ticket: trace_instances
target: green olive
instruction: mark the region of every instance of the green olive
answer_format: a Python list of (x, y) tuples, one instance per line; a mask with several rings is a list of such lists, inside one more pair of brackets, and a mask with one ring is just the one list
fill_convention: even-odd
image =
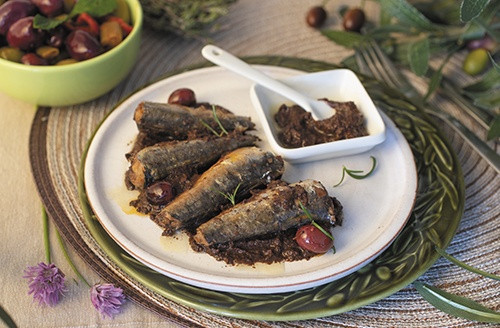
[(66, 13), (70, 13), (74, 6), (76, 2), (76, 0), (63, 0), (63, 5), (65, 14)]
[(55, 65), (61, 66), (59, 65), (64, 65), (76, 63), (78, 62), (77, 60), (70, 58), (66, 59), (65, 59), (58, 61)]
[(488, 61), (488, 50), (481, 48), (469, 52), (465, 59), (463, 63), (463, 69), (467, 74), (471, 75), (475, 75), (480, 73), (486, 68)]
[(60, 52), (58, 48), (47, 46), (42, 46), (36, 49), (37, 56), (38, 54), (41, 58), (48, 59), (52, 59), (58, 56)]
[(6, 46), (1, 48), (0, 49), (0, 58), (1, 58), (14, 62), (21, 62), (21, 59), (24, 54), (25, 53), (16, 48)]
[(130, 16), (130, 11), (128, 5), (125, 0), (117, 0), (117, 6), (114, 12), (113, 11), (113, 15), (122, 18), (126, 23), (130, 24), (131, 21)]

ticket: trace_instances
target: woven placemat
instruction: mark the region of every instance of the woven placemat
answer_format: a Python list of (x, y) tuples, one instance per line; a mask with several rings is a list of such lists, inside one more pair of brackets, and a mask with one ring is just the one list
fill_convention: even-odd
[[(478, 323), (452, 317), (437, 310), (420, 298), (414, 288), (409, 286), (387, 298), (359, 309), (331, 317), (297, 322), (262, 322), (234, 319), (191, 309), (171, 301), (146, 289), (111, 263), (92, 237), (85, 226), (79, 200), (77, 181), (81, 156), (87, 142), (98, 125), (117, 103), (135, 90), (168, 72), (202, 60), (199, 54), (202, 44), (198, 41), (189, 41), (145, 31), (139, 61), (129, 77), (111, 92), (96, 100), (82, 105), (59, 108), (39, 108), (33, 123), (30, 140), (30, 158), (34, 177), (40, 194), (50, 216), (66, 240), (87, 263), (105, 280), (123, 287), (126, 294), (137, 303), (184, 326), (195, 327), (289, 327), (293, 326), (314, 327), (338, 326), (343, 327), (382, 327), (395, 326), (418, 327), (480, 327)], [(465, 212), (459, 229), (448, 250), (451, 254), (476, 267), (498, 274), (500, 273), (500, 237), (498, 231), (500, 212), (500, 180), (497, 173), (454, 132), (442, 127), (457, 155), (462, 167), (466, 189)], [(280, 12), (278, 1), (261, 2), (257, 9), (251, 5), (251, 1), (240, 1), (232, 13), (222, 21), (223, 25), (236, 26), (231, 30), (223, 30), (215, 38), (217, 43), (239, 55), (274, 54), (291, 55), (337, 62), (346, 54), (346, 50), (334, 46), (319, 35), (290, 24), (291, 18), (303, 17), (304, 5), (292, 6), (286, 15)], [(472, 299), (498, 311), (500, 307), (500, 284), (467, 272), (450, 264), (444, 260), (439, 260), (420, 280)], [(449, 108), (451, 112), (457, 109)]]

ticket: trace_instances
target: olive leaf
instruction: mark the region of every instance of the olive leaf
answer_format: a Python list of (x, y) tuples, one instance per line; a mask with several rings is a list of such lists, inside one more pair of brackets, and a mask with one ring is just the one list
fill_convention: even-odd
[(65, 16), (57, 18), (48, 18), (39, 14), (35, 15), (33, 22), (33, 27), (38, 29), (49, 30), (55, 28), (69, 19), (84, 12), (94, 17), (101, 17), (106, 15), (114, 11), (117, 5), (116, 0), (79, 0), (75, 5), (69, 14)]
[(494, 59), (491, 54), (492, 53), (489, 53), (489, 57), (492, 64), (495, 70), (495, 72), (500, 73), (500, 66)]
[(426, 102), (433, 93), (437, 90), (441, 83), (442, 77), (443, 79), (443, 74), (442, 72), (445, 66), (451, 58), (457, 49), (452, 49), (454, 50), (450, 51), (437, 70), (433, 73), (429, 82), (429, 86), (426, 94), (424, 97), (424, 102)]
[(496, 280), (500, 281), (500, 276), (495, 275), (481, 270), (471, 266), (465, 263), (446, 253), (446, 251), (439, 247), (435, 247), (436, 251), (442, 256), (451, 262), (460, 267), (477, 274)]
[(451, 315), (475, 321), (489, 323), (500, 323), (500, 313), (494, 311), (476, 302), (461, 296), (449, 293), (433, 286), (419, 282), (414, 282), (413, 284), (422, 297), (432, 305), (442, 311)]
[(411, 69), (416, 75), (421, 76), (427, 72), (429, 59), (429, 41), (426, 37), (416, 41), (410, 44), (408, 55), (408, 60), (410, 64)]
[(500, 137), (500, 117), (498, 114), (494, 119), (488, 130), (487, 139), (490, 140)]
[(487, 91), (500, 86), (500, 66), (490, 57), (495, 69), (488, 70), (480, 80), (476, 82), (463, 87), (463, 90), (467, 92), (480, 92)]
[(85, 12), (86, 13), (94, 17), (101, 17), (106, 15), (114, 11), (117, 6), (116, 0), (78, 0), (75, 4), (70, 14), (71, 17)]
[(488, 91), (481, 94), (477, 94), (475, 97), (474, 101), (474, 105), (475, 105), (484, 109), (490, 109), (492, 110), (500, 107), (500, 94), (497, 89), (496, 91), (496, 93), (493, 89), (492, 91)]
[(45, 30), (49, 30), (54, 28), (65, 22), (67, 19), (67, 17), (62, 18), (64, 19), (58, 18), (48, 18), (39, 14), (36, 14), (33, 20), (33, 24), (34, 28), (42, 29)]
[(489, 2), (489, 0), (463, 0), (460, 7), (460, 18), (462, 22), (468, 22), (477, 17), (478, 17)]
[(402, 24), (419, 29), (430, 31), (436, 30), (440, 28), (428, 19), (419, 11), (405, 0), (380, 0), (381, 6), (382, 11), (387, 13), (397, 18), (401, 24)]
[(366, 40), (365, 36), (355, 32), (344, 31), (332, 30), (322, 30), (322, 34), (331, 40), (340, 45), (349, 48), (353, 48), (357, 47), (362, 44)]
[(7, 327), (12, 328), (17, 328), (17, 326), (16, 324), (10, 316), (3, 308), (4, 307), (0, 306), (0, 317)]

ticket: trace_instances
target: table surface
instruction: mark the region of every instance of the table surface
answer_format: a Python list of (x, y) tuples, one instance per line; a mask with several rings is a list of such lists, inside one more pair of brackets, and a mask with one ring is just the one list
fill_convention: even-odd
[[(37, 111), (36, 106), (9, 97), (0, 93), (0, 106), (2, 113), (0, 124), (0, 173), (1, 190), (0, 207), (4, 210), (1, 221), (0, 253), (3, 264), (0, 268), (0, 303), (20, 327), (177, 327), (180, 323), (157, 314), (132, 302), (126, 303), (121, 314), (112, 319), (103, 319), (92, 307), (88, 288), (82, 284), (68, 283), (69, 289), (62, 302), (53, 308), (38, 306), (27, 293), (28, 287), (22, 276), (25, 268), (44, 260), (41, 203), (31, 172), (28, 143), (32, 121)], [(330, 42), (317, 31), (307, 27), (304, 21), (305, 11), (318, 1), (281, 0), (263, 1), (239, 0), (231, 9), (230, 13), (219, 21), (222, 29), (213, 36), (212, 42), (240, 56), (269, 55), (286, 55), (338, 63), (351, 52)], [(445, 131), (462, 165), (466, 189), (465, 210), (460, 227), (448, 250), (451, 254), (472, 265), (498, 274), (500, 270), (500, 235), (497, 228), (500, 224), (499, 185), (498, 174), (452, 131)], [(454, 318), (437, 310), (421, 299), (413, 287), (409, 286), (385, 299), (351, 312), (318, 320), (289, 323), (260, 322), (259, 326), (267, 327), (312, 326), (373, 327), (377, 326), (436, 327), (476, 327), (481, 325), (466, 320)], [(105, 104), (109, 107), (141, 86), (177, 69), (203, 61), (200, 51), (204, 43), (198, 40), (184, 40), (175, 36), (158, 33), (145, 29), (138, 65), (126, 80), (110, 93), (90, 103), (90, 107)], [(441, 259), (423, 276), (422, 280), (470, 298), (498, 311), (500, 307), (500, 284), (477, 276), (454, 266)], [(93, 284), (101, 281), (99, 275), (76, 254), (72, 247), (68, 247), (70, 255), (83, 275)], [(56, 241), (53, 223), (51, 233), (53, 260), (72, 280), (73, 274)], [(485, 131), (470, 118), (454, 108), (447, 108), (480, 136), (484, 137)], [(243, 320), (212, 317), (212, 322), (235, 327), (250, 327), (258, 324)], [(340, 28), (339, 15), (331, 15), (327, 22), (330, 28)], [(366, 2), (368, 16), (375, 20), (376, 9), (372, 2)], [(326, 9), (335, 14), (341, 2), (329, 2)], [(212, 315), (206, 315), (205, 322), (209, 325)], [(193, 310), (193, 316), (204, 316)]]

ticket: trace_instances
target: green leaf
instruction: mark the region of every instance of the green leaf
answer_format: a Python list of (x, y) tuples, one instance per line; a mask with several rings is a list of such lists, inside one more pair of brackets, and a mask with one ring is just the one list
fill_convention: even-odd
[(17, 328), (17, 326), (16, 324), (7, 312), (4, 310), (2, 306), (0, 306), (0, 317), (5, 324), (10, 328)]
[(66, 21), (66, 19), (64, 19), (48, 18), (39, 14), (36, 14), (33, 20), (33, 27), (38, 29), (49, 30), (54, 28), (58, 26)]
[(500, 117), (498, 114), (494, 119), (488, 130), (487, 139), (490, 140), (500, 137)]
[(491, 54), (492, 53), (488, 53), (489, 55), (490, 60), (492, 63), (493, 67), (494, 67), (496, 72), (499, 73), (500, 73), (500, 66), (494, 59)]
[(463, 0), (460, 9), (460, 18), (462, 22), (468, 22), (477, 17), (478, 17), (489, 2), (489, 0)]
[(109, 14), (114, 11), (117, 5), (116, 0), (80, 0), (77, 1), (70, 14), (71, 17), (85, 12), (86, 13), (94, 17), (101, 17)]
[(419, 29), (432, 31), (440, 28), (433, 23), (414, 7), (405, 0), (380, 0), (382, 11), (386, 12), (391, 15), (395, 17), (399, 20), (401, 24)]
[(427, 100), (435, 91), (439, 86), (441, 82), (442, 78), (442, 70), (436, 70), (430, 79), (428, 89), (426, 94), (424, 97), (424, 101), (428, 101)]
[(492, 110), (500, 107), (500, 92), (497, 91), (499, 90), (491, 90), (489, 91), (482, 93), (484, 94), (479, 94), (475, 95), (474, 100), (474, 105), (475, 105), (481, 108), (488, 109)]
[(493, 88), (500, 86), (500, 66), (494, 62), (495, 61), (491, 58), (494, 66), (496, 65), (495, 69), (491, 69), (487, 71), (481, 79), (481, 80), (475, 83), (466, 86), (462, 89), (467, 92), (482, 92), (490, 90)]
[(409, 48), (408, 57), (408, 62), (409, 60), (411, 70), (418, 76), (423, 76), (426, 72), (428, 68), (429, 56), (429, 42), (427, 38), (423, 38), (410, 44)]
[(439, 247), (435, 247), (437, 252), (442, 256), (448, 260), (456, 265), (474, 273), (490, 278), (496, 280), (500, 281), (500, 276), (495, 275), (481, 270), (473, 267), (461, 261), (450, 255), (444, 250)]
[(48, 30), (55, 28), (69, 19), (77, 15), (85, 12), (94, 17), (101, 17), (111, 13), (114, 11), (117, 5), (116, 0), (78, 0), (70, 13), (62, 18), (48, 18), (39, 14), (34, 17), (33, 24), (34, 27), (39, 29)]
[(444, 312), (454, 316), (480, 322), (491, 323), (500, 323), (500, 313), (494, 311), (476, 302), (461, 296), (449, 293), (433, 286), (419, 282), (414, 282), (413, 285), (424, 299), (438, 309)]
[(364, 42), (366, 38), (361, 34), (354, 32), (343, 31), (335, 30), (322, 30), (322, 34), (334, 42), (342, 46), (349, 48), (354, 48), (360, 46)]
[(408, 32), (408, 27), (400, 24), (394, 24), (390, 25), (384, 25), (370, 29), (366, 34), (367, 35), (373, 38), (378, 39), (383, 39), (384, 40), (388, 38), (390, 34), (395, 33), (403, 33), (407, 34), (409, 31)]

